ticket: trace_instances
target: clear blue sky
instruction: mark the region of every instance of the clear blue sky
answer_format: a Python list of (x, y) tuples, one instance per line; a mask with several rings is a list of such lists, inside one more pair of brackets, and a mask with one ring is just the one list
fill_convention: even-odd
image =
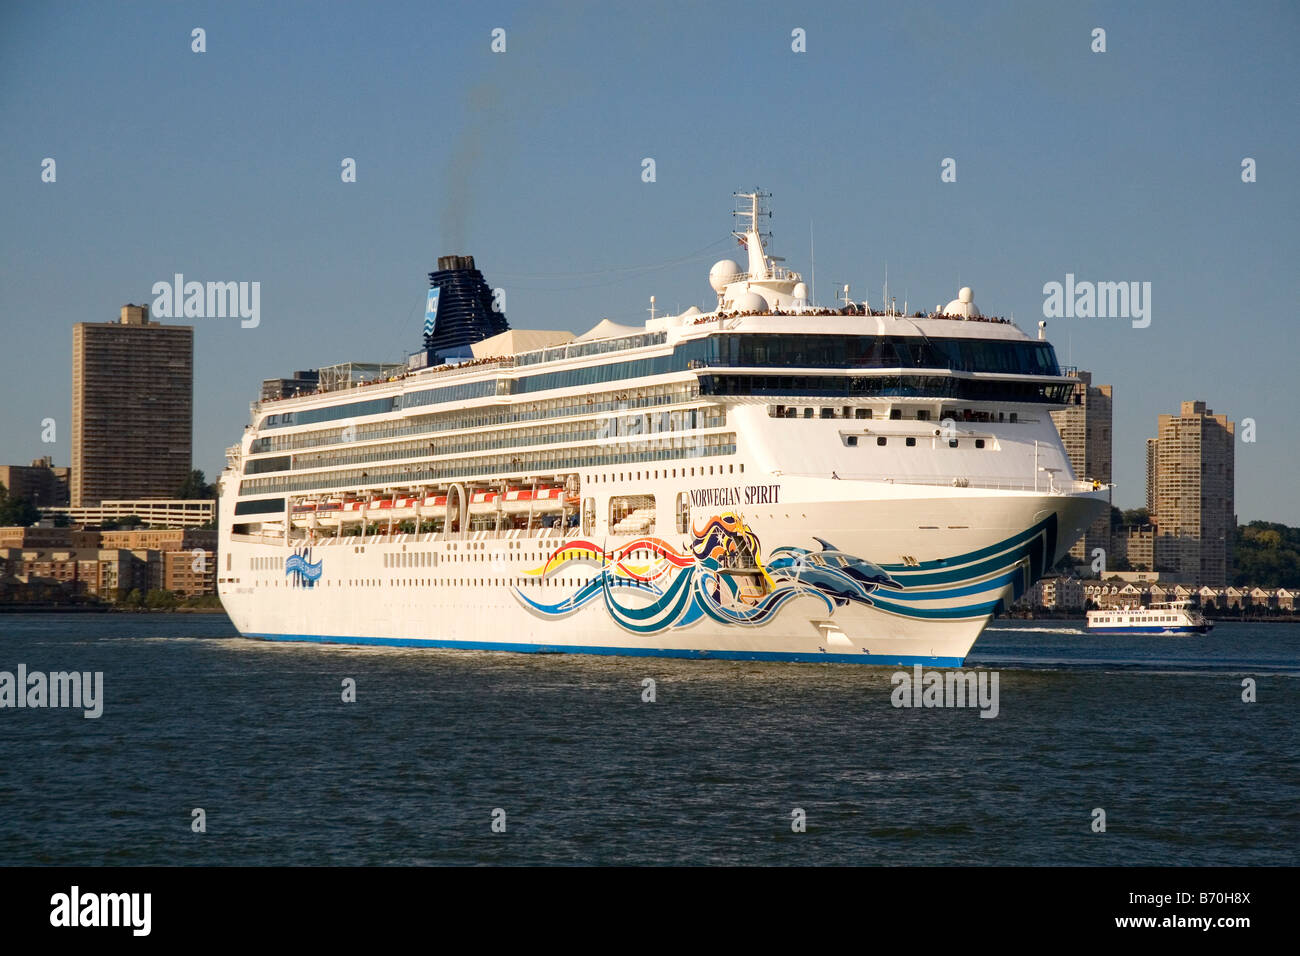
[[(1236, 420), (1255, 418), (1258, 442), (1237, 445), (1237, 510), (1241, 518), (1300, 522), (1296, 388), (1300, 19), (1298, 4), (850, 3), (814, 7), (756, 3), (587, 5), (180, 3), (70, 4), (44, 1), (0, 7), (0, 322), (0, 461), (20, 464), (45, 453), (69, 463), (71, 325), (113, 319), (124, 302), (150, 302), (152, 283), (172, 277), (261, 282), (261, 327), (243, 330), (235, 319), (190, 319), (195, 326), (195, 466), (217, 474), (263, 378), (344, 360), (394, 360), (419, 346), (426, 275), (438, 254), (473, 253), (491, 285), (505, 287), (512, 326), (584, 330), (604, 316), (637, 323), (653, 293), (662, 308), (706, 302), (708, 264), (740, 250), (727, 241), (733, 190), (758, 184), (774, 193), (774, 252), (808, 273), (810, 223), (815, 231), (818, 298), (846, 281), (878, 303), (885, 266), (898, 299), (928, 310), (970, 284), (983, 311), (1011, 315), (1028, 331), (1041, 316), (1046, 281), (1151, 281), (1152, 325), (1138, 330), (1122, 319), (1057, 319), (1048, 329), (1061, 358), (1114, 385), (1117, 504), (1144, 503), (1144, 444), (1158, 416), (1195, 397)], [(41, 444), (40, 421), (56, 418), (58, 443)], [(356, 158), (358, 182), (340, 182), (342, 158)], [(939, 182), (944, 157), (957, 160), (957, 183)], [(1258, 182), (1241, 182), (1242, 157), (1257, 160)], [(1106, 29), (1107, 53), (1090, 52), (1092, 28)], [(57, 183), (41, 183), (42, 158), (57, 160)], [(207, 53), (191, 53), (192, 28), (206, 29)], [(490, 52), (492, 28), (506, 29), (507, 52)], [(641, 182), (642, 158), (656, 159), (657, 182)], [(806, 30), (807, 53), (791, 52), (792, 29)]]

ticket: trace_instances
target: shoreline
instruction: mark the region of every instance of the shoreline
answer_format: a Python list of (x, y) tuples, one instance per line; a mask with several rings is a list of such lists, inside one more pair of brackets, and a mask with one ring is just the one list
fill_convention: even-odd
[(107, 614), (163, 614), (180, 613), (184, 614), (205, 613), (225, 614), (225, 607), (183, 607), (160, 609), (140, 608), (136, 609), (120, 608), (109, 605), (78, 605), (44, 604), (12, 605), (0, 604), (0, 614), (11, 613), (84, 613)]
[[(1300, 623), (1300, 615), (1289, 614), (1287, 615), (1235, 615), (1221, 616), (1205, 615), (1208, 620), (1216, 625), (1230, 623)], [(1086, 616), (1082, 614), (1040, 612), (997, 615), (992, 620), (997, 622), (1014, 621), (1065, 621), (1086, 622)]]

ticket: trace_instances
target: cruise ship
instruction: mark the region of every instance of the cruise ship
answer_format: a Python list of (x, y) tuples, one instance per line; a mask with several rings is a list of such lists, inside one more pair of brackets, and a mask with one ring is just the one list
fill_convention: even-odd
[(235, 626), (246, 636), (278, 641), (725, 659), (960, 666), (986, 623), (1049, 570), (1107, 505), (1107, 487), (1075, 476), (1048, 412), (1066, 403), (1076, 382), (1044, 337), (980, 312), (968, 287), (935, 312), (902, 314), (889, 302), (816, 307), (804, 279), (767, 252), (766, 193), (737, 193), (742, 264), (725, 258), (709, 269), (706, 305), (629, 326), (602, 319), (585, 333), (511, 329), (471, 256), (443, 256), (430, 278), (422, 349), (391, 365), (347, 362), (321, 369), (311, 392), (256, 401), (241, 441), (229, 449), (220, 482), (218, 592)]

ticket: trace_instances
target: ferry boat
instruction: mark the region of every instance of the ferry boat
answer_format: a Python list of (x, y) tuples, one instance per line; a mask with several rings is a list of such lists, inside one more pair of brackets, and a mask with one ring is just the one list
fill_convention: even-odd
[(1041, 324), (1035, 339), (1007, 320), (981, 314), (968, 287), (943, 309), (909, 315), (848, 298), (836, 308), (815, 307), (803, 278), (766, 252), (765, 193), (743, 193), (737, 237), (748, 262), (721, 259), (708, 272), (712, 301), (628, 327), (604, 319), (584, 333), (511, 329), (471, 256), (444, 256), (431, 274), (423, 348), (396, 365), (346, 363), (321, 369), (314, 392), (259, 401), (220, 478), (218, 590), (241, 634), (271, 640), (517, 651), (959, 666), (986, 623), (1054, 565), (1107, 505), (1107, 488), (1076, 478), (1048, 412), (1066, 402), (1076, 381), (1059, 364)]
[(1141, 606), (1088, 611), (1087, 616), (1087, 626), (1090, 633), (1104, 635), (1135, 634), (1171, 635), (1208, 633), (1215, 625), (1185, 601), (1152, 604), (1150, 608)]

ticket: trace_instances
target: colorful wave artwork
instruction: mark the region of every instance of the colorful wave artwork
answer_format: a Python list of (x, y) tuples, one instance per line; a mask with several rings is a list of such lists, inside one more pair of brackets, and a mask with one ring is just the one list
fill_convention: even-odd
[(873, 605), (871, 594), (879, 588), (901, 590), (903, 586), (875, 564), (841, 551), (819, 537), (820, 551), (780, 546), (764, 564), (759, 538), (736, 513), (728, 512), (710, 517), (702, 527), (691, 527), (692, 540), (682, 552), (658, 537), (640, 537), (611, 551), (586, 539), (569, 542), (552, 553), (544, 565), (525, 573), (543, 581), (569, 564), (599, 565), (599, 572), (556, 603), (534, 600), (527, 588), (515, 588), (515, 596), (530, 609), (547, 617), (564, 617), (595, 601), (601, 601), (612, 618), (626, 630), (644, 635), (687, 626), (706, 617), (724, 624), (753, 627), (769, 623), (784, 605), (802, 595), (821, 601), (827, 614), (850, 603)]

